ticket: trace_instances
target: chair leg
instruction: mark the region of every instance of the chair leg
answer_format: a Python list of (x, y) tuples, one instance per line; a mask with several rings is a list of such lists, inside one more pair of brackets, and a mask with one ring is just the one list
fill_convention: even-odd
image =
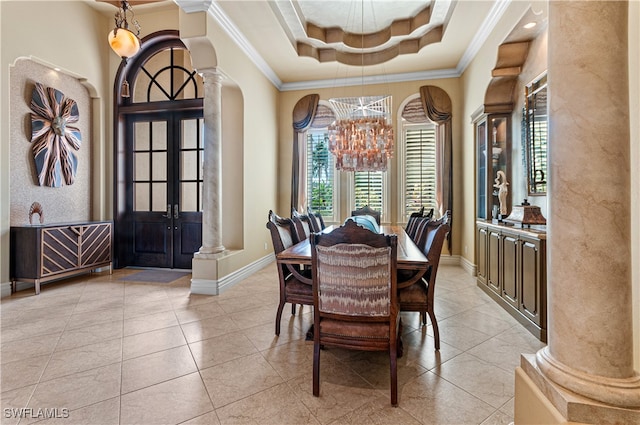
[(438, 326), (434, 311), (430, 310), (428, 311), (429, 315), (433, 329), (434, 335), (435, 345), (435, 349), (438, 350), (440, 349), (440, 345), (439, 332)]
[(292, 303), (292, 315), (295, 315), (296, 313), (296, 304), (294, 303)]
[(420, 313), (420, 318), (422, 322), (423, 325), (426, 325), (427, 323), (427, 316), (426, 312), (422, 311)]
[(318, 342), (314, 342), (314, 346), (313, 369), (313, 395), (317, 397), (319, 396), (319, 384), (320, 362), (320, 345)]
[(397, 357), (396, 346), (390, 348), (390, 373), (391, 401), (391, 405), (396, 408), (398, 404), (398, 400), (397, 375)]
[(275, 333), (278, 337), (280, 333), (280, 327), (281, 317), (285, 303), (284, 300), (281, 300), (278, 306), (277, 310), (275, 328)]

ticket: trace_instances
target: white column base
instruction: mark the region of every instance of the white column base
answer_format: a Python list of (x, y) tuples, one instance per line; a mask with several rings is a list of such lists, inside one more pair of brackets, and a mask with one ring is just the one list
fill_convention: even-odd
[(216, 258), (218, 257), (213, 257), (224, 253), (225, 251), (225, 247), (221, 245), (217, 247), (201, 247), (198, 252), (194, 253), (194, 257), (199, 258)]
[(525, 424), (562, 424), (566, 423), (593, 424), (603, 425), (607, 424), (640, 423), (640, 408), (627, 408), (614, 406), (593, 400), (570, 391), (558, 385), (550, 380), (542, 373), (537, 364), (535, 355), (524, 353), (521, 357), (521, 367), (516, 370), (515, 412), (514, 416), (516, 425)]
[(253, 262), (242, 268), (221, 277), (221, 269), (224, 269), (224, 262), (230, 259), (230, 257), (242, 251), (225, 251), (225, 253), (208, 256), (195, 255), (192, 261), (192, 275), (190, 291), (192, 294), (213, 295), (218, 295), (253, 274), (260, 270), (275, 260), (274, 254), (272, 253)]

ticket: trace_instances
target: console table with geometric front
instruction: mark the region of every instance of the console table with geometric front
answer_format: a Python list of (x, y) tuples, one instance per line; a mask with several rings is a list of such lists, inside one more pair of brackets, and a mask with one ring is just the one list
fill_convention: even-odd
[(35, 294), (40, 294), (40, 284), (108, 266), (110, 274), (112, 270), (112, 245), (113, 225), (111, 221), (99, 221), (75, 223), (42, 225), (16, 226), (10, 227), (10, 260), (12, 292), (15, 292), (17, 281), (35, 283)]

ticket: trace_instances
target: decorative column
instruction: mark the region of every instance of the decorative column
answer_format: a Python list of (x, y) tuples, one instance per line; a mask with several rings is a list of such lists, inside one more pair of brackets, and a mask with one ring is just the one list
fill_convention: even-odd
[(222, 244), (222, 221), (220, 203), (222, 198), (221, 179), (221, 138), (221, 87), (222, 75), (215, 69), (198, 70), (203, 77), (204, 85), (204, 149), (203, 182), (202, 245), (195, 257), (202, 258), (223, 252), (225, 248)]
[[(631, 206), (629, 109), (627, 12), (629, 5), (624, 1), (549, 1), (548, 79), (549, 83), (549, 144), (548, 277), (548, 345), (533, 357), (523, 359), (523, 370), (567, 421), (590, 423), (640, 423), (640, 377), (633, 367), (633, 344), (631, 283)], [(519, 408), (517, 377), (516, 382), (516, 422)]]

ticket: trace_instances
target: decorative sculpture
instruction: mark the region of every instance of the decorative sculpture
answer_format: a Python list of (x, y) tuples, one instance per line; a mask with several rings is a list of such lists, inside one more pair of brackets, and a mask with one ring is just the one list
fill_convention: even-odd
[(75, 101), (65, 97), (63, 93), (50, 87), (46, 87), (40, 83), (36, 83), (32, 96), (31, 106), (32, 133), (31, 137), (33, 153), (40, 186), (60, 187), (64, 185), (70, 185), (74, 183), (78, 162), (76, 154), (70, 149), (79, 150), (81, 143), (81, 137), (80, 130), (68, 124), (77, 123), (79, 119), (78, 107)]
[(498, 170), (496, 176), (495, 183), (492, 187), (499, 189), (497, 194), (500, 206), (500, 216), (507, 216), (507, 204), (508, 186), (509, 184), (506, 180), (506, 175), (503, 170)]
[(43, 209), (41, 205), (41, 204), (37, 202), (33, 202), (29, 210), (29, 224), (32, 224), (32, 218), (33, 214), (37, 213), (39, 216), (40, 225), (44, 223), (44, 221)]

